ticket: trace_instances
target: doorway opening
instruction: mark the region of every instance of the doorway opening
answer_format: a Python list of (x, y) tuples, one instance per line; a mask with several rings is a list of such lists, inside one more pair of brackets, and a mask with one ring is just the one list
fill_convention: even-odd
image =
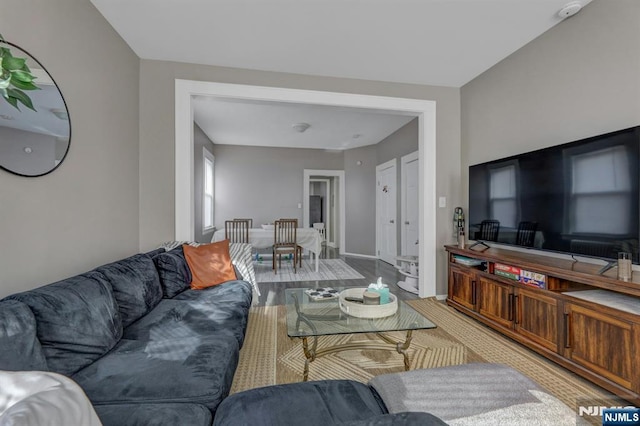
[(305, 169), (303, 173), (303, 227), (310, 227), (314, 225), (310, 221), (310, 200), (312, 184), (314, 180), (329, 181), (329, 198), (324, 206), (328, 208), (328, 226), (326, 226), (327, 240), (327, 245), (339, 248), (339, 254), (343, 255), (345, 247), (345, 220), (346, 216), (345, 203), (345, 172), (342, 170), (321, 170)]
[[(436, 139), (435, 131), (436, 113), (435, 101), (344, 93), (232, 84), (176, 79), (175, 86), (175, 240), (193, 240), (194, 235), (193, 170), (193, 112), (192, 97), (205, 95), (233, 99), (246, 99), (269, 102), (288, 102), (304, 104), (313, 104), (383, 111), (399, 114), (418, 116), (419, 178), (422, 184), (419, 193), (419, 232), (421, 244), (419, 250), (420, 264), (424, 273), (420, 274), (419, 295), (423, 297), (436, 296), (436, 263), (437, 255), (436, 232)], [(340, 248), (344, 249), (344, 241), (340, 240)], [(349, 223), (344, 222), (342, 234)], [(308, 213), (302, 216), (308, 220)]]

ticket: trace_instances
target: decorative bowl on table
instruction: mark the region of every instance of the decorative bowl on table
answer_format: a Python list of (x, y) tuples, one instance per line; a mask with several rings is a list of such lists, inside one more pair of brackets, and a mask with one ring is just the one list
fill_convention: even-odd
[(261, 224), (262, 229), (267, 230), (273, 230), (274, 228), (274, 224)]
[(378, 305), (364, 305), (366, 304), (345, 300), (348, 298), (363, 299), (363, 295), (365, 291), (370, 290), (367, 288), (349, 288), (340, 292), (339, 301), (340, 309), (346, 314), (354, 317), (371, 319), (372, 318), (381, 318), (391, 316), (397, 312), (398, 306), (397, 296), (389, 293), (389, 303)]

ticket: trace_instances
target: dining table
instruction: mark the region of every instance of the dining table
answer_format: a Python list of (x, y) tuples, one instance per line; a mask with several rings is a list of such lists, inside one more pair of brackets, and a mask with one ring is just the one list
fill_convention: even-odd
[[(315, 258), (315, 271), (318, 272), (319, 268), (319, 257), (322, 247), (322, 238), (319, 232), (313, 228), (297, 228), (296, 233), (297, 244), (309, 252), (314, 254)], [(254, 248), (259, 249), (272, 247), (274, 243), (274, 229), (253, 228), (249, 228), (249, 239), (248, 243)], [(225, 239), (225, 229), (216, 230), (212, 238), (212, 242), (217, 242)]]

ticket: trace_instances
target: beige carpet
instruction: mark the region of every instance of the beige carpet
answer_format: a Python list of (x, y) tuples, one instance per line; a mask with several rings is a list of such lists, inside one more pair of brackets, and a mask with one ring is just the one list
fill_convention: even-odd
[[(572, 408), (594, 401), (603, 401), (610, 397), (608, 393), (529, 350), (434, 299), (421, 299), (408, 302), (418, 311), (437, 325), (436, 329), (415, 331), (410, 350), (411, 369), (428, 368), (474, 362), (504, 363), (511, 366), (528, 376)], [(300, 339), (291, 339), (286, 335), (285, 306), (251, 308), (245, 344), (240, 354), (240, 362), (234, 378), (231, 393), (262, 386), (302, 381), (304, 360)], [(375, 375), (403, 371), (403, 357), (396, 352), (354, 350), (331, 354), (311, 362), (309, 379), (350, 379), (366, 382)], [(376, 339), (375, 335), (359, 334), (321, 337), (319, 346), (364, 339)], [(393, 333), (399, 340), (404, 338), (405, 332)]]

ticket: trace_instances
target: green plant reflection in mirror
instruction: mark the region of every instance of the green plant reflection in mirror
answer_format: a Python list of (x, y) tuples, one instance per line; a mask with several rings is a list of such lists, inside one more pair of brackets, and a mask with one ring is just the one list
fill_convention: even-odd
[(0, 99), (0, 167), (9, 172), (22, 176), (35, 177), (50, 173), (62, 163), (69, 149), (71, 132), (68, 110), (62, 95), (53, 79), (42, 65), (27, 52), (18, 46), (5, 40), (0, 35), (0, 93), (4, 99)]

